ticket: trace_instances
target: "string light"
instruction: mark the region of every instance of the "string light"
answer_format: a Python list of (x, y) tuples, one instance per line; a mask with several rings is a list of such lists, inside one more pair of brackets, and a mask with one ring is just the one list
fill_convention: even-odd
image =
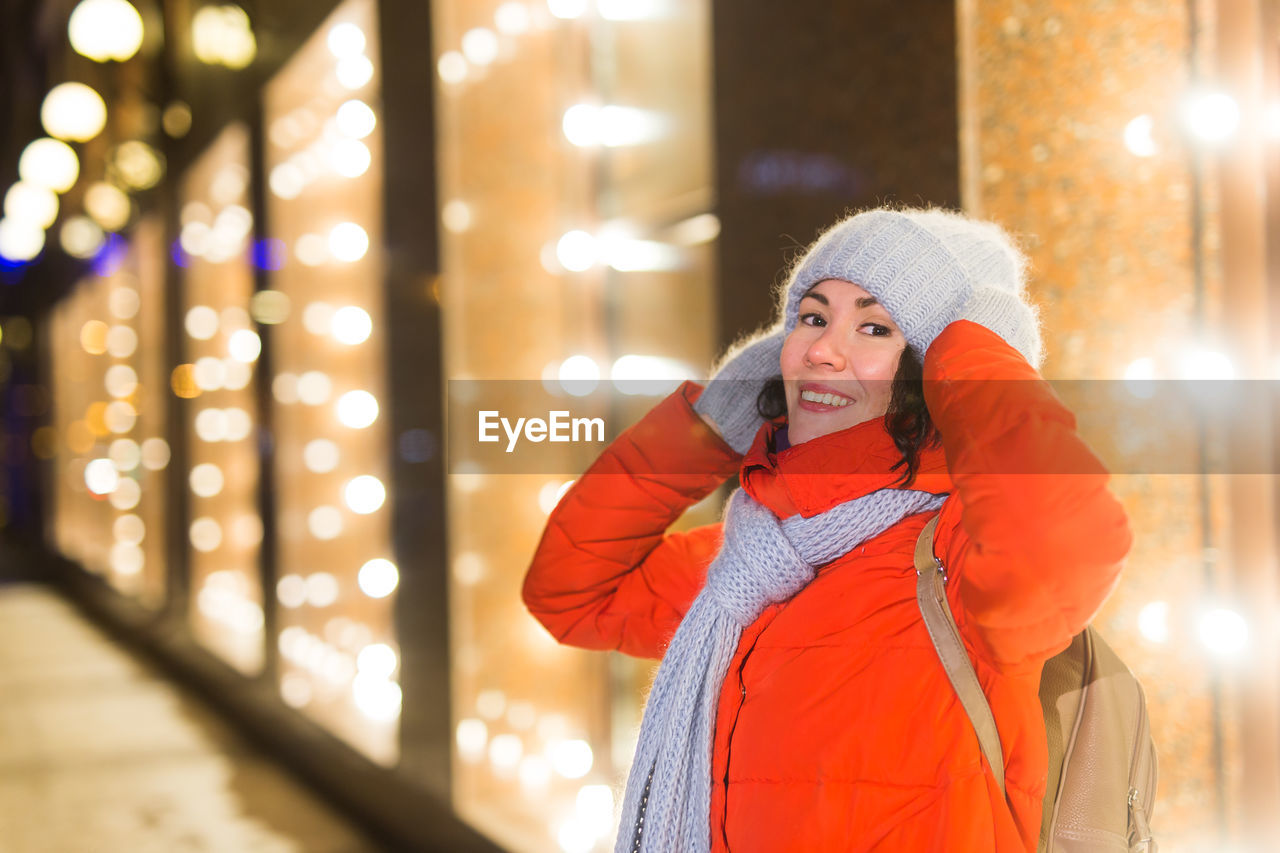
[(57, 193), (64, 193), (74, 185), (79, 175), (79, 161), (73, 149), (63, 141), (46, 137), (32, 142), (25, 147), (19, 159), (19, 173), (22, 180), (29, 183), (45, 187)]
[(1130, 152), (1141, 157), (1151, 157), (1158, 153), (1158, 148), (1152, 136), (1154, 122), (1151, 116), (1144, 114), (1134, 118), (1126, 124), (1123, 135), (1125, 145)]
[(58, 214), (59, 204), (57, 195), (47, 187), (37, 184), (19, 180), (11, 186), (4, 196), (3, 212), (5, 217), (25, 223), (30, 227), (45, 229), (52, 225)]
[(24, 262), (32, 260), (38, 255), (45, 245), (45, 232), (38, 227), (10, 217), (0, 218), (0, 255), (11, 261)]
[(132, 57), (140, 48), (143, 38), (143, 21), (137, 10), (125, 0), (82, 0), (73, 11), (68, 22), (69, 39), (74, 50), (81, 55), (98, 62), (105, 62), (111, 60), (124, 61)]
[(41, 106), (41, 122), (46, 132), (53, 138), (81, 142), (87, 141), (97, 136), (105, 126), (107, 115), (106, 105), (102, 98), (93, 88), (78, 82), (67, 82), (54, 87), (46, 96)]

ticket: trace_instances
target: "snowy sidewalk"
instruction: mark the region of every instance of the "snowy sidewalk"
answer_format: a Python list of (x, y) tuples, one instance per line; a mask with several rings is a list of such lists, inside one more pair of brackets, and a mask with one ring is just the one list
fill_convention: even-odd
[(54, 592), (36, 584), (0, 583), (0, 849), (8, 853), (368, 853), (381, 849), (269, 759), (254, 751), (223, 722), (106, 637)]

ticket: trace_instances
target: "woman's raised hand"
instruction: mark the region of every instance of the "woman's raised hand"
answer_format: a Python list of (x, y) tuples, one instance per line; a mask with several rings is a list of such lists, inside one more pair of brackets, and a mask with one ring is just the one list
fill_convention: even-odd
[(745, 454), (764, 420), (756, 407), (759, 393), (770, 378), (781, 375), (780, 356), (786, 335), (780, 323), (734, 344), (720, 361), (705, 389), (692, 408), (705, 420), (709, 420), (727, 444), (739, 453)]
[(1038, 368), (1042, 355), (1042, 344), (1038, 328), (1037, 311), (1022, 299), (1004, 289), (988, 286), (979, 286), (965, 305), (959, 319), (969, 320), (994, 332), (1021, 353), (1031, 365)]

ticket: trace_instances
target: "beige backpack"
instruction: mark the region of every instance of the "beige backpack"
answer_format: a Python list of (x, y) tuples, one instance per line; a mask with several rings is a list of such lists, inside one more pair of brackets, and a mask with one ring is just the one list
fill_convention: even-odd
[[(1038, 850), (1044, 853), (1156, 853), (1157, 847), (1148, 825), (1157, 782), (1157, 760), (1141, 685), (1093, 627), (1075, 636), (1069, 648), (1044, 663), (1039, 693), (1045, 720), (1049, 758), (1048, 778)], [(995, 722), (965, 649), (945, 596), (946, 570), (932, 552), (937, 516), (926, 525), (917, 542), (915, 564), (919, 578), (917, 596), (926, 626), (950, 679), (978, 735), (981, 748), (1003, 792), (1005, 783), (1001, 746)]]

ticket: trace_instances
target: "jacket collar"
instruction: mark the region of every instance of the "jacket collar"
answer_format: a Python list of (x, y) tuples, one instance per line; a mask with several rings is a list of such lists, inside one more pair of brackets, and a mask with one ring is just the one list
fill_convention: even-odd
[[(777, 451), (777, 432), (787, 425), (784, 414), (761, 427), (742, 463), (740, 478), (743, 490), (782, 519), (797, 514), (810, 518), (840, 504), (884, 488), (902, 488), (898, 481), (904, 468), (890, 469), (902, 457), (886, 428), (884, 417), (878, 418)], [(910, 488), (938, 494), (952, 492), (954, 487), (946, 469), (945, 456), (940, 446), (921, 451), (918, 473)]]

